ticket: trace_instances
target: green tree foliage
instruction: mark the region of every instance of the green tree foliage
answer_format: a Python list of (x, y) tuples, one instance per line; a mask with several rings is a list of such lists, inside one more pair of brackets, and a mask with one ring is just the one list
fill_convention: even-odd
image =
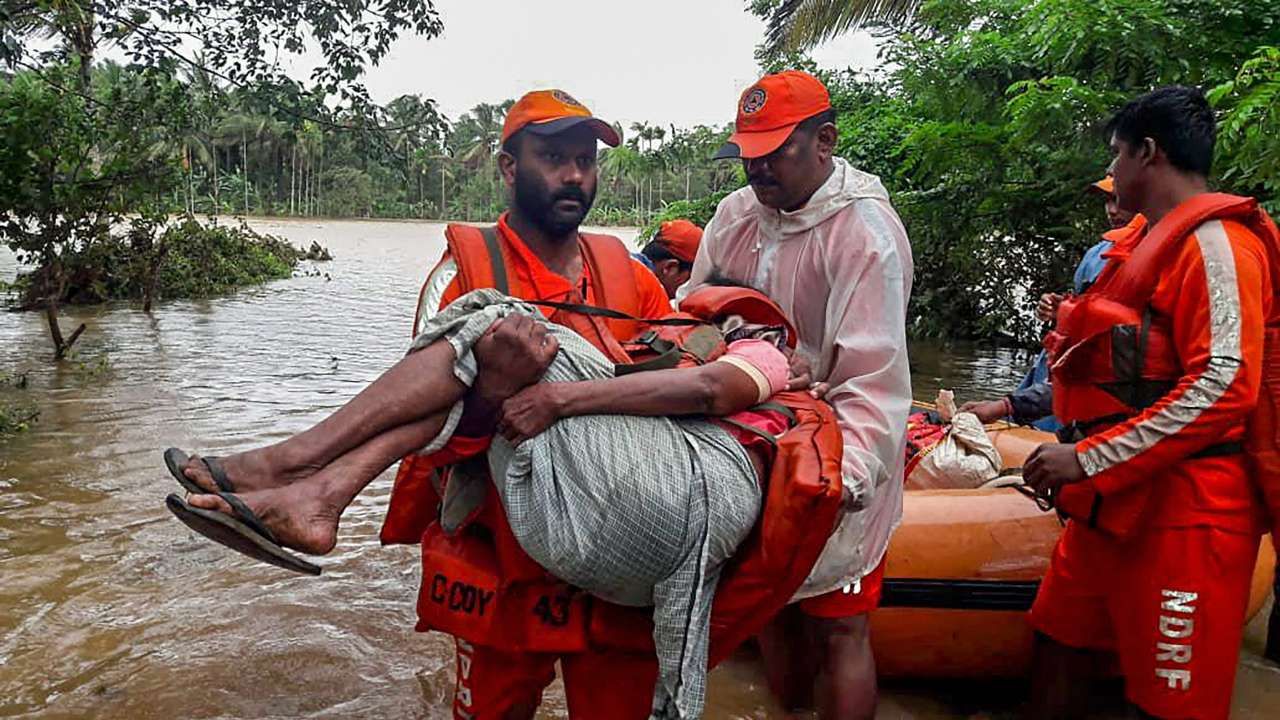
[(752, 11), (768, 20), (764, 49), (766, 53), (777, 54), (808, 49), (841, 34), (872, 23), (889, 24), (904, 22), (912, 17), (921, 4), (921, 0), (751, 0)]
[(8, 436), (26, 431), (39, 415), (39, 411), (26, 395), (27, 379), (25, 375), (15, 377), (0, 370), (0, 443)]
[(687, 129), (673, 127), (665, 128), (635, 122), (622, 147), (603, 149), (600, 160), (600, 186), (595, 207), (589, 221), (604, 224), (624, 224), (647, 225), (659, 222), (658, 218), (684, 217), (704, 225), (710, 214), (700, 221), (690, 216), (698, 214), (694, 205), (704, 205), (708, 196), (721, 197), (744, 183), (735, 163), (710, 159), (731, 133), (731, 125), (718, 128), (699, 126)]
[[(291, 205), (322, 206), (325, 174), (323, 136), (315, 143), (314, 124), (349, 129), (345, 139), (368, 156), (382, 151), (388, 131), (409, 132), (409, 127), (387, 128), (384, 114), (357, 81), (364, 68), (381, 60), (402, 30), (435, 37), (442, 27), (432, 4), (400, 0), (110, 0), (36, 0), (0, 3), (0, 62), (18, 73), (0, 86), (0, 236), (27, 262), (35, 263), (56, 358), (62, 359), (84, 327), (64, 338), (57, 321), (58, 305), (69, 284), (67, 257), (86, 257), (95, 244), (111, 241), (113, 228), (129, 215), (141, 216), (130, 228), (131, 241), (151, 255), (151, 289), (165, 253), (164, 236), (154, 241), (167, 201), (185, 188), (185, 211), (195, 211), (195, 166), (208, 165), (214, 205), (239, 200), (242, 212), (261, 205), (267, 189), (257, 185), (265, 163), (283, 167), (288, 148)], [(323, 58), (312, 74), (312, 88), (305, 90), (282, 75), (280, 59), (301, 54), (311, 43)], [(107, 44), (129, 58), (129, 67), (95, 64), (99, 48)], [(225, 113), (220, 82), (237, 94), (236, 114)], [(437, 121), (432, 111), (409, 120), (414, 128)], [(237, 149), (240, 167), (219, 177), (219, 166), (231, 166)], [(189, 80), (185, 85), (177, 81), (180, 70)], [(260, 166), (251, 165), (250, 145)]]
[(371, 216), (373, 200), (373, 180), (368, 174), (354, 167), (338, 167), (326, 173), (325, 182), (330, 188), (327, 200), (334, 214), (345, 216)]
[(28, 72), (0, 82), (0, 235), (25, 263), (34, 265), (56, 355), (61, 359), (81, 330), (64, 339), (57, 323), (58, 300), (65, 295), (69, 278), (67, 260), (109, 237), (114, 227), (136, 213), (145, 221), (166, 215), (162, 196), (178, 178), (178, 166), (168, 149), (171, 130), (185, 126), (183, 88), (159, 73), (120, 74), (113, 65), (105, 68), (83, 94), (60, 90), (61, 83), (75, 84), (73, 67), (48, 67), (40, 77)]
[(1210, 94), (1210, 99), (1223, 113), (1219, 134), (1218, 159), (1223, 181), (1247, 193), (1263, 199), (1272, 216), (1280, 215), (1280, 48), (1268, 46), (1259, 48), (1255, 56), (1245, 63), (1235, 77), (1215, 88)]
[[(191, 218), (157, 229), (148, 221), (135, 218), (124, 232), (113, 233), (66, 256), (67, 278), (59, 304), (93, 304), (113, 300), (136, 300), (151, 296), (166, 298), (210, 297), (247, 285), (290, 277), (304, 253), (280, 238), (256, 233), (246, 226), (225, 226), (215, 222), (203, 223)], [(46, 296), (42, 291), (41, 272), (37, 271), (19, 276), (13, 287), (20, 307), (42, 304)], [(163, 249), (163, 263), (154, 263), (157, 246)], [(323, 260), (325, 251), (317, 245), (315, 251)]]
[(888, 72), (872, 78), (846, 73), (825, 73), (841, 116), (839, 154), (884, 179), (911, 235), (916, 269), (911, 327), (915, 334), (954, 337), (1014, 336), (1032, 342), (1039, 336), (1028, 309), (1036, 293), (1068, 288), (1070, 275), (1081, 254), (1105, 228), (1101, 203), (1084, 189), (1104, 173), (1108, 160), (1101, 125), (1123, 101), (1160, 85), (1176, 83), (1222, 88), (1213, 95), (1226, 114), (1216, 180), (1223, 189), (1259, 194), (1274, 204), (1276, 169), (1275, 55), (1262, 48), (1280, 46), (1280, 22), (1272, 0), (925, 0), (911, 19), (877, 29)]
[[(198, 54), (199, 66), (238, 87), (283, 77), (280, 59), (300, 55), (309, 47), (318, 47), (323, 59), (312, 72), (312, 80), (323, 93), (340, 96), (349, 106), (367, 106), (367, 92), (357, 81), (365, 68), (378, 63), (403, 31), (430, 38), (438, 35), (444, 27), (432, 3), (412, 0), (198, 0), (33, 0), (0, 4), (0, 61), (19, 67), (71, 60), (86, 70), (91, 67), (99, 46), (110, 44), (126, 54), (133, 64), (154, 68), (192, 67)], [(60, 41), (54, 49), (45, 49), (40, 40), (51, 35)]]

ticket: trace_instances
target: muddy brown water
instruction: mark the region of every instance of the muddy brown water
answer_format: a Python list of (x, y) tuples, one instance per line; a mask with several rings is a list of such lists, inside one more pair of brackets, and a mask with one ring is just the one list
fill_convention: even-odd
[[(258, 565), (192, 534), (165, 511), (161, 499), (176, 486), (163, 470), (159, 452), (169, 444), (221, 454), (275, 441), (309, 426), (351, 397), (404, 351), (420, 281), (443, 247), (442, 226), (427, 223), (258, 221), (252, 224), (304, 246), (314, 240), (332, 249), (335, 261), (303, 268), (319, 272), (240, 291), (215, 300), (162, 302), (150, 316), (131, 303), (69, 310), (63, 322), (88, 324), (74, 361), (53, 367), (42, 318), (33, 313), (0, 313), (0, 370), (25, 374), (42, 413), (33, 431), (0, 444), (0, 717), (90, 718), (447, 718), (452, 682), (452, 645), (445, 636), (412, 632), (419, 567), (415, 548), (379, 546), (377, 535), (392, 475), (382, 477), (344, 514), (339, 543), (320, 578), (299, 577)], [(962, 400), (1015, 386), (1030, 357), (1015, 351), (917, 344), (911, 349), (916, 396), (931, 400), (940, 384), (955, 388)], [(916, 680), (886, 683), (878, 716), (885, 718), (1003, 717), (1015, 711), (1023, 690), (1020, 682), (948, 683)], [(765, 691), (757, 659), (747, 650), (712, 674), (707, 718), (782, 718)], [(1280, 670), (1260, 658), (1263, 623), (1254, 621), (1243, 651), (1234, 716), (1259, 718), (1280, 716)], [(564, 717), (563, 694), (553, 686), (539, 717)], [(14, 258), (0, 253), (0, 279), (13, 279)]]

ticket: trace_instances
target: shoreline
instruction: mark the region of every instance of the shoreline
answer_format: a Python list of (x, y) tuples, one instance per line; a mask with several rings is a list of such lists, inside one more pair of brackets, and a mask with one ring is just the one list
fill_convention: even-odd
[[(413, 218), (403, 217), (391, 218), (363, 217), (298, 216), (276, 215), (224, 215), (212, 216), (198, 213), (195, 217), (207, 220), (228, 220), (299, 222), (337, 222), (415, 224), (463, 224), (473, 226), (483, 226), (492, 223), (483, 221), (472, 221), (456, 219)], [(644, 226), (634, 225), (604, 225), (584, 223), (582, 227), (599, 228), (612, 228), (639, 231)]]

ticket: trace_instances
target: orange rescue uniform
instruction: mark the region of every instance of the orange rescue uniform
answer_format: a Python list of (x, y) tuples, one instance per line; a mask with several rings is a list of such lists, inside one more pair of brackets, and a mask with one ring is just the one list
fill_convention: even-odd
[[(1268, 244), (1241, 221), (1221, 215), (1193, 225), (1155, 259), (1143, 242), (1207, 205), (1208, 196), (1186, 202), (1155, 226), (1112, 249), (1110, 266), (1088, 292), (1060, 308), (1058, 337), (1049, 340), (1058, 415), (1086, 430), (1075, 447), (1088, 480), (1062, 489), (1059, 507), (1074, 507), (1029, 617), (1035, 629), (1068, 646), (1117, 652), (1125, 678), (1127, 698), (1144, 711), (1160, 717), (1227, 718), (1246, 604), (1264, 515), (1241, 443), (1259, 392), (1266, 322), (1273, 314), (1274, 291)], [(1140, 383), (1109, 382), (1080, 376), (1079, 367), (1116, 366), (1125, 346), (1117, 329), (1107, 334), (1105, 350), (1060, 334), (1086, 323), (1071, 313), (1101, 313), (1109, 296), (1133, 307), (1142, 302), (1124, 284), (1145, 276), (1154, 280), (1132, 345), (1138, 348)], [(1153, 387), (1160, 389), (1149, 404), (1117, 401)]]
[[(456, 638), (457, 664), (454, 716), (460, 719), (499, 718), (515, 704), (540, 700), (542, 691), (554, 680), (556, 660), (560, 660), (570, 713), (573, 717), (647, 718), (657, 671), (651, 649), (647, 652), (589, 647), (566, 653), (562, 650), (535, 651), (519, 639), (504, 647), (486, 646)], [(509, 293), (521, 299), (602, 304), (585, 257), (582, 276), (574, 282), (548, 269), (509, 226), (505, 212), (496, 226), (510, 284)], [(407, 497), (404, 491), (399, 499), (394, 492), (383, 534), (384, 542), (419, 542), (413, 535), (433, 514), (438, 498)], [(636, 294), (636, 307), (616, 309), (641, 317), (662, 317), (672, 310), (664, 289), (654, 275), (641, 264), (629, 258)], [(439, 296), (438, 309), (446, 306), (465, 293), (454, 260), (447, 251), (424, 284), (418, 312), (430, 311), (429, 303)], [(475, 522), (497, 537), (511, 539), (503, 548), (518, 553), (516, 574), (546, 573), (516, 547), (506, 518), (491, 483)], [(490, 438), (454, 437), (430, 464), (438, 466), (485, 451)], [(448, 587), (432, 588), (433, 578), (425, 575), (418, 605), (420, 631), (434, 629), (423, 614), (435, 595), (448, 595)], [(570, 613), (568, 602), (557, 604), (564, 594), (544, 608), (550, 622)], [(618, 614), (636, 613), (646, 629), (649, 610), (617, 607)], [(632, 332), (632, 324), (604, 323), (615, 335)], [(412, 464), (423, 460), (412, 456), (404, 462), (396, 481), (398, 487)], [(628, 340), (628, 336), (601, 339), (583, 335), (594, 344)], [(553, 649), (558, 638), (550, 626), (544, 640)], [(438, 533), (439, 524), (432, 522), (426, 536)], [(545, 316), (555, 314), (551, 308), (541, 308)], [(424, 557), (429, 542), (423, 537)], [(547, 575), (548, 582), (559, 582)]]

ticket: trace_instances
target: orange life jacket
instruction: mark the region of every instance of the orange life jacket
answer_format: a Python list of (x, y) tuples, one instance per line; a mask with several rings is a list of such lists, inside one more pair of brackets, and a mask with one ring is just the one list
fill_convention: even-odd
[[(505, 293), (530, 301), (544, 300), (531, 285), (508, 273), (511, 252), (495, 226), (481, 228), (450, 223), (445, 232), (449, 254), (457, 269), (459, 286), (464, 293), (478, 288), (495, 288)], [(433, 480), (440, 465), (453, 464), (447, 454), (436, 458), (434, 463), (418, 455), (410, 455), (403, 460), (398, 470), (387, 514), (380, 535), (382, 544), (418, 544), (430, 523), (438, 514), (441, 497)], [(580, 234), (584, 261), (588, 268), (596, 300), (623, 313), (634, 315), (640, 306), (629, 253), (618, 239), (606, 235)], [(603, 319), (555, 311), (548, 319), (571, 327), (617, 363), (629, 358), (614, 337), (630, 337), (639, 329), (635, 321)], [(422, 307), (427, 291), (429, 277), (419, 295), (418, 315), (429, 310)], [(568, 301), (586, 303), (576, 289)], [(485, 443), (476, 443), (475, 450), (483, 450)], [(419, 325), (415, 315), (415, 332)]]
[(694, 291), (681, 303), (682, 311), (670, 314), (660, 319), (647, 321), (651, 328), (623, 345), (630, 357), (630, 364), (622, 364), (617, 367), (618, 374), (650, 370), (702, 365), (724, 354), (726, 347), (725, 338), (713, 322), (728, 315), (737, 315), (762, 325), (778, 326), (784, 328), (788, 345), (794, 349), (798, 339), (792, 324), (779, 307), (765, 295), (753, 289), (735, 286), (706, 286)]
[[(516, 650), (562, 652), (586, 649), (587, 597), (547, 573), (524, 552), (511, 532), (482, 455), (454, 456), (447, 450), (428, 457), (410, 455), (401, 462), (380, 537), (383, 543), (422, 544), (424, 573), (418, 601), (419, 631), (439, 630), (477, 644), (497, 644)], [(489, 287), (528, 301), (548, 301), (518, 274), (508, 273), (514, 252), (497, 228), (449, 224), (446, 239), (461, 293)], [(637, 314), (641, 305), (628, 250), (616, 237), (581, 233), (581, 248), (596, 303), (631, 317)], [(639, 328), (638, 322), (556, 310), (547, 318), (572, 329), (616, 362), (627, 362), (628, 356), (616, 338), (633, 336)], [(442, 498), (451, 491), (449, 479), (464, 474), (483, 479), (483, 483), (452, 483), (482, 493), (463, 502), (465, 516), (453, 519), (447, 531), (440, 521)], [(568, 305), (587, 303), (576, 288), (570, 295), (553, 298)], [(488, 441), (469, 443), (471, 453), (482, 452)], [(429, 310), (420, 306), (428, 286), (423, 284), (418, 313)], [(639, 621), (647, 620), (647, 612), (633, 610)]]
[[(1246, 225), (1266, 246), (1273, 286), (1280, 288), (1280, 232), (1254, 199), (1221, 194), (1203, 194), (1180, 206), (1159, 222), (1122, 262), (1111, 262), (1087, 293), (1065, 300), (1059, 307), (1056, 326), (1044, 342), (1050, 358), (1055, 414), (1079, 435), (1096, 433), (1141, 412), (1172, 390), (1184, 372), (1172, 337), (1171, 320), (1153, 315), (1149, 306), (1161, 272), (1186, 238), (1202, 224), (1213, 219), (1230, 219)], [(1245, 447), (1255, 467), (1255, 476), (1274, 520), (1280, 515), (1280, 307), (1274, 307), (1267, 320), (1262, 382), (1258, 404), (1248, 420)], [(1126, 535), (1140, 519), (1153, 485), (1145, 482), (1102, 503), (1102, 497), (1087, 481), (1063, 487), (1055, 504), (1065, 514), (1118, 535)]]
[[(432, 480), (438, 470), (423, 458), (410, 457), (401, 465), (383, 533), (383, 542), (421, 542), (423, 549), (423, 579), (418, 601), (419, 630), (439, 630), (479, 645), (496, 645), (516, 651), (576, 652), (593, 645), (653, 651), (651, 610), (613, 605), (592, 597), (548, 575), (525, 554), (513, 536), (491, 482), (485, 482), (485, 497), (480, 509), (448, 530), (439, 522), (440, 495)], [(778, 451), (771, 466), (762, 519), (722, 578), (713, 607), (711, 657), (717, 663), (779, 611), (803, 582), (834, 528), (842, 497), (841, 465), (842, 439), (831, 407), (802, 393), (786, 393), (775, 398), (795, 416), (794, 428), (776, 440)], [(701, 323), (672, 325), (678, 338), (689, 338), (695, 329), (705, 334), (706, 322), (728, 310), (760, 323), (790, 325), (779, 308), (754, 290), (736, 288), (725, 294), (714, 288), (692, 304), (703, 316), (683, 315)], [(464, 293), (500, 276), (492, 250), (502, 251), (497, 237), (487, 240), (474, 229), (450, 225), (450, 247)], [(616, 318), (558, 308), (550, 319), (578, 330), (595, 342), (600, 322), (639, 324), (633, 308), (608, 307), (633, 317)], [(613, 277), (597, 272), (605, 253), (616, 254), (597, 239), (591, 277), (623, 283), (619, 267), (630, 273), (629, 258), (609, 258)], [(414, 514), (396, 513), (396, 494), (412, 490), (429, 501), (413, 502)], [(481, 457), (449, 468), (448, 472), (488, 473)], [(602, 294), (597, 286), (597, 298), (626, 296), (609, 288)], [(680, 364), (695, 363), (682, 348)]]

